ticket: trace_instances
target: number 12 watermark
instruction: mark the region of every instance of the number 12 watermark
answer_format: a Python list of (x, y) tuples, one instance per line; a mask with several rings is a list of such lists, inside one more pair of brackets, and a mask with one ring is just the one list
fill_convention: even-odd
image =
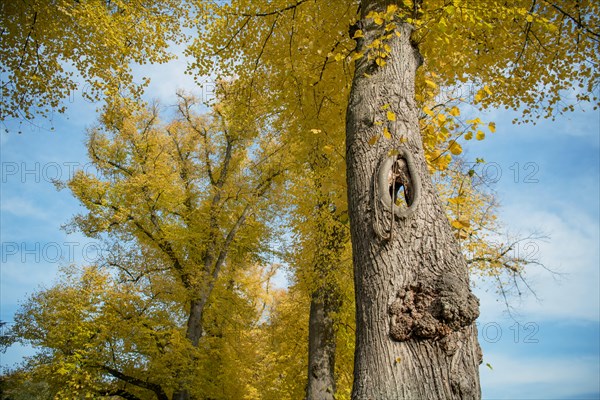
[[(532, 322), (528, 322), (523, 324), (516, 322), (508, 328), (514, 343), (536, 344), (540, 342), (537, 336), (539, 329), (539, 324)], [(490, 322), (482, 325), (477, 322), (477, 327), (479, 331), (480, 338), (487, 343), (496, 343), (500, 341), (504, 333), (501, 325), (496, 322)]]

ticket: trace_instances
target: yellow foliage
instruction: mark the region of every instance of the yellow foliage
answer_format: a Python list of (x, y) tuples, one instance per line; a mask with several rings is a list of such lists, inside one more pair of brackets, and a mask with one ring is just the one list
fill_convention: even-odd
[(180, 2), (173, 0), (134, 2), (120, 0), (107, 2), (99, 0), (76, 2), (68, 0), (59, 0), (51, 2), (44, 1), (18, 2), (7, 1), (0, 4), (0, 24), (2, 28), (2, 39), (0, 51), (3, 74), (2, 95), (0, 99), (0, 121), (9, 118), (32, 118), (37, 114), (48, 117), (52, 111), (65, 112), (66, 106), (62, 102), (77, 90), (77, 78), (70, 70), (73, 66), (86, 83), (83, 96), (93, 102), (103, 96), (109, 97), (118, 96), (126, 90), (133, 96), (139, 96), (148, 82), (144, 80), (134, 84), (130, 64), (161, 63), (173, 58), (167, 51), (169, 42), (179, 43), (183, 39), (181, 21), (188, 18), (189, 12)]
[[(345, 119), (355, 60), (366, 56), (374, 68), (388, 68), (400, 24), (409, 22), (415, 29), (410, 38), (425, 59), (416, 76), (415, 110), (422, 110), (419, 123), (427, 165), (437, 180), (451, 225), (474, 272), (498, 277), (504, 265), (503, 248), (489, 239), (496, 225), (493, 196), (481, 190), (475, 169), (457, 168), (462, 150), (460, 139), (484, 139), (481, 118), (461, 119), (461, 105), (474, 104), (479, 109), (502, 106), (523, 111), (523, 121), (571, 110), (561, 105), (566, 88), (576, 86), (575, 101), (599, 101), (591, 94), (599, 79), (597, 39), (599, 6), (597, 2), (565, 2), (560, 9), (545, 2), (484, 0), (479, 2), (406, 1), (369, 12), (360, 22), (378, 25), (379, 37), (371, 37), (364, 27), (349, 37), (347, 27), (357, 24), (358, 3), (339, 0), (306, 2), (233, 0), (229, 2), (198, 2), (201, 21), (196, 40), (186, 49), (191, 61), (190, 72), (199, 76), (212, 74), (220, 79), (236, 76), (233, 105), (216, 107), (212, 116), (193, 118), (193, 130), (184, 120), (161, 125), (147, 112), (114, 102), (103, 117), (107, 132), (95, 129), (90, 136), (90, 153), (102, 177), (79, 173), (71, 183), (72, 191), (92, 213), (76, 218), (76, 224), (90, 236), (104, 231), (133, 237), (160, 267), (170, 262), (158, 243), (169, 243), (184, 263), (180, 271), (168, 265), (169, 274), (155, 274), (145, 290), (157, 283), (161, 289), (158, 299), (127, 293), (109, 275), (91, 274), (85, 279), (89, 291), (70, 291), (66, 285), (55, 297), (73, 297), (66, 310), (52, 298), (48, 321), (62, 321), (72, 334), (48, 324), (54, 334), (41, 337), (30, 320), (22, 319), (32, 339), (59, 352), (47, 376), (76, 377), (70, 387), (92, 387), (98, 379), (77, 373), (78, 358), (96, 355), (95, 329), (81, 315), (106, 316), (105, 325), (118, 327), (113, 332), (103, 328), (96, 334), (122, 337), (123, 355), (139, 351), (153, 361), (141, 368), (132, 356), (119, 360), (126, 370), (154, 379), (172, 391), (174, 371), (198, 383), (196, 396), (214, 398), (303, 398), (306, 379), (307, 310), (312, 292), (330, 284), (345, 304), (336, 316), (340, 359), (337, 366), (340, 398), (348, 398), (352, 364), (352, 276), (347, 236), (347, 205), (345, 195)], [(292, 228), (295, 246), (287, 255), (294, 273), (291, 290), (267, 296), (256, 282), (243, 274), (261, 269), (247, 260), (248, 253), (258, 256), (266, 229), (260, 217), (252, 218), (229, 256), (233, 267), (214, 284), (219, 295), (206, 310), (211, 322), (204, 354), (191, 351), (175, 319), (190, 292), (183, 289), (203, 287), (207, 281), (200, 262), (210, 246), (224, 243), (226, 237), (214, 235), (229, 230), (241, 207), (256, 198), (260, 178), (288, 160), (294, 183), (279, 192), (282, 201), (293, 197)], [(175, 21), (160, 13), (132, 12), (106, 13), (106, 1), (76, 4), (61, 2), (55, 22), (46, 16), (53, 39), (65, 25), (66, 13), (83, 13), (73, 19), (96, 37), (105, 30), (90, 58), (78, 57), (85, 77), (99, 77), (97, 90), (116, 93), (120, 83), (130, 81), (126, 64), (118, 56), (126, 54), (125, 60), (161, 60), (164, 37)], [(16, 71), (31, 12), (9, 27), (15, 40), (2, 47), (17, 81), (32, 92), (47, 92), (50, 83), (58, 88), (50, 103), (71, 89), (68, 83), (51, 81), (59, 67), (50, 56), (49, 77), (34, 71), (37, 62), (28, 51), (22, 76)], [(240, 175), (220, 188), (224, 199), (236, 199), (216, 210), (212, 206), (215, 179), (223, 170), (223, 152), (227, 147), (226, 130), (243, 150), (230, 161)], [(137, 322), (134, 311), (148, 300), (161, 303), (149, 312), (149, 328)], [(71, 39), (62, 47), (74, 57), (81, 54)], [(256, 304), (266, 304), (267, 320), (257, 320)], [(268, 156), (264, 165), (254, 162), (253, 148)], [(65, 337), (83, 349), (67, 355)], [(31, 314), (44, 323), (45, 313), (30, 303)], [(386, 109), (387, 124), (405, 117)], [(125, 315), (135, 320), (131, 323), (105, 305), (113, 303)], [(365, 53), (355, 51), (356, 41), (367, 40)], [(205, 177), (201, 188), (185, 183)], [(259, 127), (272, 133), (257, 141)], [(380, 145), (377, 134), (368, 139), (370, 146)], [(205, 180), (212, 162), (213, 185)], [(195, 165), (180, 154), (205, 161)], [(284, 159), (278, 156), (281, 143), (286, 143)], [(28, 106), (14, 102), (11, 113)], [(383, 126), (383, 137), (391, 137), (390, 127)], [(217, 135), (203, 138), (204, 129)], [(489, 122), (488, 129), (494, 133), (496, 124)], [(581, 13), (584, 19), (568, 18)], [(523, 263), (511, 264), (518, 271)], [(131, 38), (134, 46), (123, 46)], [(413, 99), (404, 99), (411, 108)], [(164, 321), (158, 315), (169, 313)]]

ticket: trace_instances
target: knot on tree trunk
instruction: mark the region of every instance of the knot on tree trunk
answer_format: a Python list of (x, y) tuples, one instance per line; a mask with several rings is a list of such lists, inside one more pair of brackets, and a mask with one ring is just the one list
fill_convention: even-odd
[(415, 285), (411, 285), (398, 291), (395, 301), (389, 305), (390, 325), (390, 336), (396, 341), (406, 341), (410, 339), (441, 339), (472, 324), (479, 315), (479, 301), (471, 292), (466, 284), (456, 277), (448, 276), (429, 284), (422, 282)]
[(373, 180), (374, 185), (373, 196), (374, 214), (373, 227), (376, 234), (384, 240), (391, 240), (393, 236), (394, 224), (394, 219), (405, 219), (411, 216), (419, 206), (421, 195), (421, 180), (411, 153), (407, 148), (391, 150), (394, 155), (382, 156)]

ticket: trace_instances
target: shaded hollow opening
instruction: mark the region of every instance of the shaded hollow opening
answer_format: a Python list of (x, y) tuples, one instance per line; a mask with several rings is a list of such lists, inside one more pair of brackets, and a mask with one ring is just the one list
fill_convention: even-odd
[(411, 180), (407, 161), (399, 155), (388, 172), (388, 187), (391, 200), (395, 206), (402, 208), (409, 208), (413, 203), (414, 199), (413, 186)]

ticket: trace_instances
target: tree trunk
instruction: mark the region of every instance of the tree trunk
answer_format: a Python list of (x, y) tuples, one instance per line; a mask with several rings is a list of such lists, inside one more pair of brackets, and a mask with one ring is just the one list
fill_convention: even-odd
[(340, 309), (342, 305), (342, 295), (336, 276), (342, 267), (342, 255), (349, 239), (347, 226), (342, 223), (332, 204), (331, 194), (324, 190), (321, 181), (322, 172), (319, 168), (330, 164), (320, 165), (315, 163), (312, 168), (318, 170), (315, 183), (317, 190), (317, 213), (313, 216), (316, 254), (312, 274), (315, 280), (316, 288), (312, 291), (309, 319), (308, 380), (306, 395), (306, 400), (334, 400), (336, 387), (335, 382), (335, 360), (336, 344), (335, 315)]
[(333, 295), (325, 290), (318, 290), (312, 295), (310, 308), (309, 323), (309, 358), (308, 373), (307, 400), (334, 400), (335, 388), (335, 360), (336, 340), (334, 328), (334, 320), (332, 316), (333, 312), (337, 311), (337, 302), (329, 297)]
[[(399, 34), (386, 41), (392, 48), (383, 68), (368, 58), (367, 45), (384, 34), (383, 27), (364, 17), (371, 11), (385, 11), (389, 1), (362, 0), (360, 25), (365, 37), (358, 41), (358, 50), (366, 53), (357, 62), (347, 113), (347, 181), (356, 295), (356, 343), (353, 400), (420, 399), (479, 399), (480, 395), (478, 367), (482, 360), (474, 322), (478, 315), (478, 299), (470, 292), (467, 265), (452, 232), (429, 175), (424, 156), (418, 122), (418, 112), (414, 97), (415, 73), (422, 59), (410, 40), (412, 27), (405, 23), (397, 23)], [(398, 217), (392, 217), (390, 197), (381, 202), (379, 194), (388, 192), (379, 188), (378, 170), (391, 155), (396, 159), (401, 154), (399, 162), (411, 171), (403, 182), (391, 181), (410, 189), (411, 195)], [(391, 141), (381, 135), (385, 126), (392, 134)], [(394, 177), (394, 171), (388, 168), (382, 175)], [(387, 118), (387, 110), (395, 113), (396, 118)], [(381, 137), (375, 144), (371, 138), (376, 135)]]
[[(193, 298), (190, 302), (190, 309), (187, 323), (186, 334), (187, 339), (189, 340), (194, 347), (198, 347), (201, 338), (203, 333), (202, 320), (205, 305), (207, 301), (208, 295), (206, 295), (201, 298)], [(190, 394), (188, 388), (182, 387), (174, 392), (172, 399), (175, 400), (189, 400), (193, 398)]]

